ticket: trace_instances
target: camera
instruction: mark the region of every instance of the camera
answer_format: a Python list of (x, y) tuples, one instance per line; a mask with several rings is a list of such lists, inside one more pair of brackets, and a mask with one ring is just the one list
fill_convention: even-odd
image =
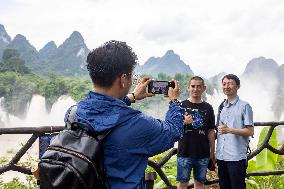
[(175, 83), (174, 82), (162, 81), (153, 81), (149, 83), (148, 88), (148, 92), (150, 93), (157, 94), (161, 94), (168, 95), (168, 91), (169, 87), (173, 87), (173, 88), (175, 87)]

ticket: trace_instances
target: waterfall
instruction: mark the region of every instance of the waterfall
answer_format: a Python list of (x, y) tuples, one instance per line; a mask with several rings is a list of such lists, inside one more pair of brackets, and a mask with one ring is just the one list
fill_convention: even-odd
[(49, 113), (46, 109), (45, 98), (39, 95), (33, 95), (31, 102), (27, 104), (26, 117), (23, 119), (20, 118), (11, 114), (7, 113), (4, 108), (3, 105), (4, 98), (0, 98), (0, 124), (4, 126), (5, 127), (28, 127), (51, 126), (63, 126), (64, 124), (64, 116), (68, 108), (72, 105), (76, 104), (76, 102), (70, 97), (65, 95), (58, 98), (56, 102), (52, 105), (51, 110)]
[[(268, 90), (268, 86), (263, 86), (263, 83), (252, 80), (246, 79), (242, 79), (240, 89), (238, 90), (238, 94), (241, 99), (248, 102), (251, 106), (253, 111), (254, 122), (261, 122), (278, 121), (272, 112), (271, 107), (273, 100), (273, 95), (274, 95), (272, 91), (275, 91), (276, 85), (270, 83)], [(207, 95), (207, 101), (212, 105), (216, 116), (218, 112), (218, 108), (220, 104), (226, 97), (223, 93), (216, 90), (214, 90), (213, 96)], [(263, 127), (255, 127), (254, 131), (254, 135), (251, 139), (250, 145), (252, 150), (256, 149), (260, 133)], [(283, 135), (279, 131), (278, 135), (279, 137)], [(283, 120), (284, 116), (280, 119)]]

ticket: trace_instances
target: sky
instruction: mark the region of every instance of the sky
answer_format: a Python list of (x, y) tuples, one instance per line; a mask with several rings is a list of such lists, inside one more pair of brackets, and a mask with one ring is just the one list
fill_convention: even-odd
[(279, 65), (284, 64), (284, 0), (278, 0), (197, 0), (79, 0), (0, 0), (0, 24), (4, 25), (7, 32), (13, 39), (19, 33), (25, 36), (38, 51), (48, 42), (53, 40), (58, 46), (75, 31), (79, 31), (82, 35), (88, 48), (93, 49), (109, 40), (118, 40), (127, 42), (138, 56), (140, 64), (144, 64), (150, 56), (161, 57), (171, 48), (193, 70), (194, 74), (208, 78), (221, 72), (233, 73), (239, 75), (244, 71), (247, 64), (251, 59), (262, 56), (274, 59)]

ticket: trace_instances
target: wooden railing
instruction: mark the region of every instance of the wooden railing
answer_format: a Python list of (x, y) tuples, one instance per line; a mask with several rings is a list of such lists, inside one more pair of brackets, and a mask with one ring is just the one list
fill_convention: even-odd
[[(280, 122), (255, 122), (253, 125), (257, 127), (266, 126), (270, 127), (268, 132), (264, 140), (260, 146), (249, 154), (248, 155), (248, 160), (252, 159), (254, 157), (258, 154), (264, 149), (266, 148), (275, 154), (284, 155), (284, 144), (278, 149), (276, 149), (269, 144), (269, 141), (275, 128), (280, 125), (284, 125), (284, 121)], [(162, 170), (163, 165), (173, 156), (177, 154), (177, 149), (174, 148), (163, 158), (158, 162), (154, 162), (150, 160), (149, 160), (148, 164), (154, 169), (167, 186), (167, 188), (176, 188), (170, 182), (165, 174)], [(248, 172), (246, 176), (246, 177), (255, 176), (261, 176), (276, 175), (280, 175), (284, 174), (284, 170), (276, 170), (274, 171), (251, 172)], [(219, 179), (213, 179), (215, 180), (210, 180), (205, 183), (205, 185), (209, 185), (213, 184), (218, 183)], [(193, 188), (193, 184), (189, 184), (187, 188)]]
[[(48, 134), (53, 134), (59, 132), (65, 128), (61, 126), (45, 126), (43, 127), (24, 127), (4, 128), (0, 128), (0, 135), (5, 134), (33, 134), (30, 138), (14, 156), (9, 162), (5, 164), (0, 166), (0, 174), (11, 170), (20, 172), (25, 174), (32, 175), (31, 167), (22, 166), (17, 164), (21, 158), (27, 151), (35, 142), (39, 137)], [(272, 135), (273, 130), (280, 125), (284, 125), (284, 121), (280, 122), (255, 122), (254, 126), (258, 127), (262, 126), (266, 126), (270, 127), (268, 132), (263, 142), (257, 149), (253, 151), (248, 155), (248, 159), (251, 159), (261, 152), (265, 148), (276, 154), (284, 155), (284, 144), (278, 149), (276, 149), (269, 144), (269, 141)], [(178, 149), (174, 148), (164, 157), (158, 162), (156, 162), (149, 160), (148, 165), (152, 167), (160, 177), (164, 181), (168, 188), (176, 188), (168, 179), (162, 169), (163, 165), (164, 165), (169, 161), (171, 157), (177, 154), (177, 150)], [(274, 170), (276, 171), (254, 172), (248, 172), (246, 177), (253, 176), (281, 175), (284, 174), (284, 170)], [(209, 185), (216, 183), (218, 183), (218, 179), (213, 180), (209, 180), (204, 184)], [(189, 184), (188, 188), (193, 188), (193, 184)]]

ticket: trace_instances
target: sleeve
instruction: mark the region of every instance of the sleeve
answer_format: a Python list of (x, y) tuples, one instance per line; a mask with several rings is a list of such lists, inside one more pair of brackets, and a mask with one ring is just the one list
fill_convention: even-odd
[(149, 116), (143, 115), (139, 122), (143, 125), (139, 131), (140, 144), (143, 141), (142, 147), (145, 154), (149, 157), (160, 153), (165, 151), (173, 147), (175, 142), (181, 138), (183, 134), (183, 124), (184, 112), (185, 112), (184, 108), (181, 108), (178, 103), (172, 103), (169, 108), (166, 114), (165, 121), (162, 121)]
[(129, 98), (127, 97), (129, 96), (125, 96), (123, 99), (123, 103), (124, 101), (126, 105), (129, 106), (131, 105), (131, 102)]
[(252, 126), (254, 125), (253, 120), (253, 114), (252, 107), (248, 104), (246, 104), (244, 109), (243, 112), (244, 110), (242, 117), (243, 115), (243, 122), (245, 126)]

